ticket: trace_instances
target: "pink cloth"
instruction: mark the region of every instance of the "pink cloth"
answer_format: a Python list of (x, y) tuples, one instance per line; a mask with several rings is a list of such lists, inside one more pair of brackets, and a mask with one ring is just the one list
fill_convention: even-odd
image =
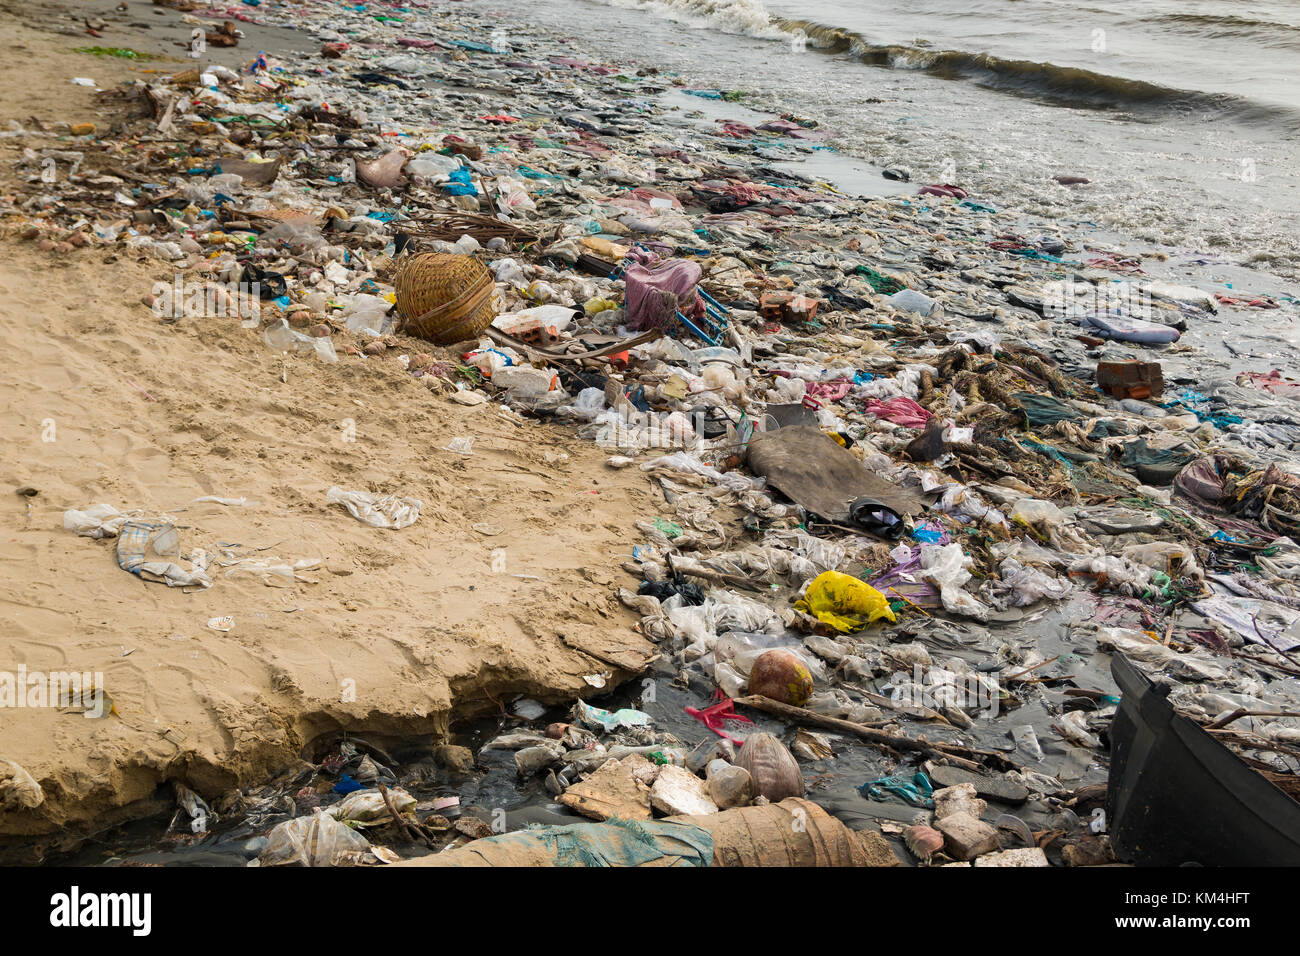
[(631, 192), (631, 197), (645, 204), (650, 209), (649, 203), (653, 199), (665, 199), (670, 201), (672, 208), (681, 209), (681, 203), (676, 196), (666, 191), (649, 187), (636, 187)]
[(852, 382), (848, 380), (820, 382), (806, 383), (805, 394), (820, 400), (833, 401), (838, 401), (844, 398), (852, 387)]
[[(629, 329), (635, 331), (663, 328), (671, 322), (676, 311), (681, 311), (689, 317), (698, 319), (703, 310), (696, 289), (702, 275), (701, 265), (691, 260), (671, 259), (652, 268), (636, 263), (629, 265), (625, 272), (626, 293), (625, 302)], [(633, 257), (638, 257), (639, 250), (634, 250)]]
[(894, 423), (912, 428), (923, 428), (930, 417), (930, 413), (916, 402), (903, 396), (899, 396), (884, 402), (874, 398), (864, 406), (867, 413)]
[(1242, 377), (1261, 389), (1277, 395), (1295, 398), (1300, 398), (1300, 382), (1283, 378), (1279, 370), (1275, 369), (1267, 374), (1257, 373), (1245, 373)]
[(723, 135), (739, 138), (753, 136), (757, 132), (753, 127), (738, 121), (726, 121), (721, 123), (719, 132)]

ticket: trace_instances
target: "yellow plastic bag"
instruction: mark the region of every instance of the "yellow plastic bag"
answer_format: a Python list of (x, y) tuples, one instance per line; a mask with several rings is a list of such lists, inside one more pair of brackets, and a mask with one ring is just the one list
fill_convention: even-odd
[(796, 609), (810, 614), (844, 634), (856, 631), (881, 618), (887, 618), (891, 623), (897, 619), (884, 594), (853, 576), (835, 571), (826, 571), (817, 577), (808, 587), (804, 597), (795, 604)]

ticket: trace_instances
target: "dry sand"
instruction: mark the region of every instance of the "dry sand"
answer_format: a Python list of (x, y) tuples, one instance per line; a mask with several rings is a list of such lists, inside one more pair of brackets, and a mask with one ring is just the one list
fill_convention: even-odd
[[(92, 249), (51, 255), (7, 235), (0, 242), (0, 352), (8, 357), (0, 388), (0, 669), (99, 671), (118, 714), (99, 720), (51, 709), (0, 709), (0, 756), (20, 763), (41, 783), (46, 801), (34, 810), (0, 810), (0, 859), (35, 860), (50, 846), (170, 805), (169, 780), (183, 780), (209, 798), (262, 781), (300, 759), (317, 736), (339, 731), (443, 737), (454, 718), (492, 710), (520, 693), (554, 703), (594, 692), (583, 676), (609, 672), (611, 685), (644, 667), (654, 653), (613, 591), (633, 581), (618, 566), (638, 539), (633, 519), (654, 515), (662, 503), (639, 472), (610, 472), (598, 451), (563, 429), (509, 422), (494, 403), (466, 409), (432, 393), (404, 372), (393, 349), (385, 358), (322, 364), (311, 356), (282, 359), (234, 318), (161, 322), (139, 301), (156, 280), (172, 278), (167, 266)], [(93, 541), (62, 528), (63, 511), (99, 502), (176, 517), (184, 549), (234, 543), (288, 559), (322, 557), (312, 582), (272, 588), (253, 577), (221, 577), (209, 590), (190, 593), (143, 581), (116, 567), (111, 541)], [(111, 121), (90, 90), (70, 84), (71, 75), (93, 75), (107, 89), (140, 67), (70, 52), (83, 44), (137, 46), (118, 37), (59, 36), (21, 26), (0, 6), (7, 41), (0, 62), (0, 121)], [(425, 505), (417, 524), (401, 531), (374, 530), (324, 500), (332, 485), (418, 497)], [(18, 151), (12, 139), (0, 145), (0, 188), (12, 188)], [(440, 449), (457, 435), (476, 438), (469, 459)], [(192, 503), (203, 495), (249, 499), (246, 507)], [(236, 624), (227, 634), (208, 629), (208, 619), (228, 614)], [(490, 570), (495, 548), (505, 548), (505, 574)], [(471, 529), (478, 522), (504, 529), (494, 537)], [(13, 493), (24, 484), (40, 489), (35, 499)], [(347, 419), (355, 421), (355, 442), (343, 441)]]

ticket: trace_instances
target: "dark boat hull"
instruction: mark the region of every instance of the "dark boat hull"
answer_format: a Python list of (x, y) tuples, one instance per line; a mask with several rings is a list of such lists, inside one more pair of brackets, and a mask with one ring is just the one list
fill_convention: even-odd
[(1112, 844), (1118, 859), (1140, 865), (1171, 866), (1194, 864), (1209, 866), (1300, 866), (1300, 805), (1192, 721), (1177, 714), (1159, 690), (1121, 654), (1115, 654), (1111, 670), (1123, 697), (1112, 725), (1107, 817)]

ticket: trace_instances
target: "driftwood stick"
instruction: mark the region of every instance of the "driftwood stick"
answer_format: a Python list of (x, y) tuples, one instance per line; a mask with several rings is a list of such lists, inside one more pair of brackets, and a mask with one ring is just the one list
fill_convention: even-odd
[(423, 842), (429, 846), (433, 845), (426, 835), (417, 831), (400, 816), (393, 803), (387, 787), (383, 784), (377, 782), (377, 787), (386, 807), (392, 816), (399, 829), (413, 842)]
[(735, 698), (735, 703), (753, 708), (800, 723), (832, 729), (857, 736), (871, 743), (899, 750), (921, 753), (933, 758), (946, 760), (961, 768), (979, 772), (982, 768), (979, 762), (954, 752), (961, 751), (982, 759), (993, 758), (1002, 763), (1007, 759), (999, 755), (951, 744), (925, 742), (902, 735), (890, 734), (869, 726), (812, 712), (805, 709), (785, 704), (757, 695)]
[(1300, 717), (1300, 713), (1285, 711), (1251, 711), (1244, 708), (1239, 708), (1205, 726), (1207, 730), (1221, 729), (1243, 717)]
[(1018, 679), (1059, 659), (1060, 655), (1056, 655), (1033, 666), (1018, 672), (1010, 676), (1003, 678), (1004, 682), (1009, 682)]

